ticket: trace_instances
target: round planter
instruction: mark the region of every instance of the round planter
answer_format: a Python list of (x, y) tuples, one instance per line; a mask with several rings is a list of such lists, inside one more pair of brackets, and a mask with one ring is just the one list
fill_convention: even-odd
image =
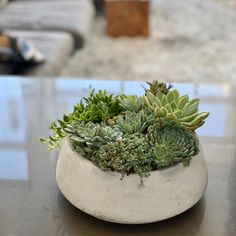
[(64, 196), (76, 207), (85, 212), (96, 217), (107, 221), (119, 223), (136, 224), (155, 222), (175, 216), (185, 211), (197, 203), (203, 194), (207, 185), (208, 175), (207, 166), (202, 151), (196, 156), (192, 158), (190, 166), (184, 167), (181, 163), (166, 169), (151, 172), (150, 176), (143, 179), (143, 184), (141, 184), (140, 177), (136, 174), (126, 176), (121, 181), (121, 174), (114, 172), (104, 172), (88, 160), (84, 158), (74, 151), (68, 139), (66, 139), (62, 147), (57, 164), (56, 178), (59, 187)]

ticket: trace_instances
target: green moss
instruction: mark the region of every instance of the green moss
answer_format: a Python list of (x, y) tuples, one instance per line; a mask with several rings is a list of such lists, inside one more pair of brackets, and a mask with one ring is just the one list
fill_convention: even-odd
[(151, 170), (151, 159), (149, 155), (149, 151), (150, 147), (148, 143), (144, 139), (133, 135), (129, 135), (120, 140), (114, 142), (110, 142), (105, 145), (101, 146), (94, 156), (90, 159), (100, 168), (105, 171), (115, 171), (123, 174), (123, 175), (127, 174), (136, 173), (142, 177), (144, 176), (148, 176)]

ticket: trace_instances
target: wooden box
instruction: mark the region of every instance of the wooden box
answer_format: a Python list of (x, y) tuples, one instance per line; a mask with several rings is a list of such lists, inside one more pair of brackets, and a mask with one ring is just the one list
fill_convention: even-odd
[(105, 6), (107, 23), (107, 27), (106, 29), (107, 35), (114, 37), (123, 36), (149, 36), (149, 9), (150, 7), (149, 0), (105, 0)]

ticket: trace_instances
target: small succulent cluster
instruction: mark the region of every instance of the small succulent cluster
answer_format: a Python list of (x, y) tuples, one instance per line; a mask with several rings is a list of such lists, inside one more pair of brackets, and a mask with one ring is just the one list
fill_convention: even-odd
[(206, 112), (198, 113), (199, 98), (190, 100), (187, 95), (181, 96), (177, 90), (171, 90), (172, 86), (156, 81), (152, 83), (148, 83), (149, 88), (145, 88), (145, 93), (143, 96), (129, 95), (123, 95), (115, 96), (102, 89), (98, 92), (92, 91), (89, 96), (76, 105), (72, 113), (68, 115), (64, 115), (63, 119), (55, 122), (51, 125), (52, 135), (47, 139), (42, 138), (41, 141), (48, 144), (50, 149), (54, 148), (60, 144), (64, 137), (68, 137), (74, 149), (80, 154), (91, 161), (100, 168), (105, 171), (113, 171), (121, 173), (122, 175), (135, 173), (142, 177), (149, 175), (151, 171), (169, 167), (181, 162), (186, 166), (188, 166), (192, 157), (198, 154), (199, 150), (199, 141), (195, 130), (199, 127), (203, 125), (209, 113)]
[(150, 148), (148, 144), (143, 137), (139, 137), (135, 135), (126, 135), (121, 139), (114, 142), (110, 142), (105, 145), (102, 145), (100, 148), (91, 159), (95, 164), (105, 171), (114, 171), (122, 173), (122, 175), (134, 173), (138, 173), (141, 177), (148, 176), (149, 172), (152, 170), (151, 165), (151, 159), (149, 155), (149, 148)]

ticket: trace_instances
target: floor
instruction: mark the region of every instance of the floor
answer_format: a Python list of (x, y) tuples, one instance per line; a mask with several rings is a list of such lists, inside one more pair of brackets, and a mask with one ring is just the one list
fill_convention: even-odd
[(105, 21), (102, 17), (98, 17), (95, 22), (90, 38), (84, 48), (76, 53), (69, 62), (67, 66), (62, 73), (63, 76), (78, 76), (102, 79), (140, 80), (151, 81), (155, 79), (165, 81), (211, 81), (223, 82), (236, 79), (236, 0), (185, 0), (171, 1), (171, 6), (169, 1), (163, 0), (152, 0), (150, 21), (151, 35), (149, 38), (131, 38), (123, 37), (114, 39), (110, 38), (105, 35)]

